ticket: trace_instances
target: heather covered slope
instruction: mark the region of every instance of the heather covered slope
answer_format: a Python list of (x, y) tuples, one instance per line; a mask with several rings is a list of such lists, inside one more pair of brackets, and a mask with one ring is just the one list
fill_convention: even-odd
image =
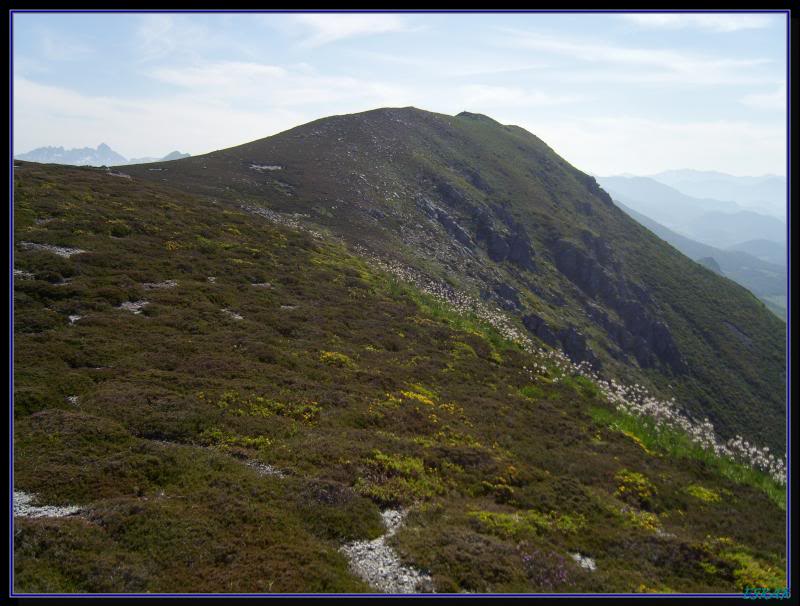
[[(781, 493), (768, 479), (685, 449), (676, 451), (614, 411), (592, 381), (560, 371), (552, 356), (528, 353), (468, 315), (457, 315), (409, 285), (374, 269), (341, 245), (157, 183), (121, 178), (100, 170), (23, 164), (15, 172), (15, 488), (37, 496), (40, 505), (81, 506), (79, 516), (14, 519), (15, 587), (18, 591), (186, 592), (367, 591), (338, 549), (346, 542), (380, 535), (380, 509), (401, 506), (413, 510), (392, 542), (407, 564), (430, 572), (436, 591), (739, 591), (745, 586), (785, 586), (784, 514)], [(592, 559), (596, 570), (581, 567), (570, 554)]]
[(589, 361), (606, 374), (645, 384), (664, 397), (674, 397), (700, 418), (707, 416), (725, 437), (742, 434), (750, 440), (782, 451), (785, 443), (785, 327), (752, 294), (681, 255), (615, 207), (593, 179), (569, 165), (533, 134), (477, 114), (443, 115), (405, 107), (327, 118), (252, 143), (177, 162), (125, 168), (130, 175), (172, 185), (230, 207), (262, 208), (362, 246), (374, 254), (395, 259), (509, 309), (532, 334), (564, 350), (576, 361)]

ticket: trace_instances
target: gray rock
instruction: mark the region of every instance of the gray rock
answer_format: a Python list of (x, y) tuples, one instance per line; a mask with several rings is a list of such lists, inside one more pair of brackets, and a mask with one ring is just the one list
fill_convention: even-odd
[(31, 518), (46, 517), (64, 517), (74, 515), (80, 512), (82, 508), (77, 506), (37, 506), (32, 504), (36, 499), (35, 495), (20, 491), (15, 490), (13, 494), (13, 513), (14, 517), (27, 517)]
[(418, 593), (432, 588), (432, 579), (429, 575), (403, 564), (394, 549), (385, 541), (395, 534), (403, 523), (406, 513), (398, 510), (387, 510), (382, 513), (386, 534), (371, 541), (356, 541), (343, 546), (339, 549), (348, 557), (352, 571), (378, 591), (385, 593), (400, 594)]
[(530, 314), (522, 318), (525, 327), (542, 341), (552, 347), (557, 347), (559, 343), (558, 339), (556, 335), (541, 317), (535, 314)]
[(40, 250), (47, 251), (62, 257), (69, 258), (70, 256), (87, 252), (83, 250), (75, 248), (63, 247), (53, 245), (28, 242), (20, 242), (19, 244), (20, 248), (30, 250)]

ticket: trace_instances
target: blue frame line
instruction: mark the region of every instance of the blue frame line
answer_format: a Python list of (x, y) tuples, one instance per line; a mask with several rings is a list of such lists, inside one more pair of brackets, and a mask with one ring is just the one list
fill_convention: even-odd
[[(787, 455), (791, 450), (791, 174), (791, 9), (754, 9), (750, 10), (706, 9), (693, 10), (679, 9), (509, 9), (505, 10), (481, 9), (406, 9), (402, 10), (360, 9), (356, 10), (336, 9), (259, 9), (184, 9), (9, 9), (9, 236), (8, 240), (10, 264), (9, 283), (9, 479), (9, 567), (10, 597), (50, 597), (73, 598), (133, 597), (138, 598), (186, 597), (207, 598), (230, 597), (345, 597), (349, 598), (390, 597), (524, 597), (587, 598), (713, 598), (724, 597), (742, 598), (742, 593), (706, 593), (643, 594), (621, 593), (560, 593), (522, 594), (512, 593), (490, 594), (455, 594), (309, 593), (260, 594), (256, 593), (175, 593), (142, 594), (118, 593), (73, 594), (53, 593), (15, 593), (13, 583), (13, 357), (14, 350), (13, 271), (14, 256), (13, 233), (13, 197), (14, 193), (13, 168), (13, 15), (19, 13), (67, 14), (82, 13), (113, 14), (140, 14), (157, 13), (180, 14), (247, 14), (251, 13), (280, 14), (312, 13), (331, 14), (371, 13), (376, 14), (628, 14), (632, 13), (755, 14), (782, 14), (786, 16), (787, 41), (786, 55), (787, 61), (787, 161), (786, 165), (787, 185), (786, 195), (787, 219), (787, 253), (786, 410)], [(791, 590), (791, 456), (787, 456), (787, 504), (786, 527), (787, 562), (787, 586)]]

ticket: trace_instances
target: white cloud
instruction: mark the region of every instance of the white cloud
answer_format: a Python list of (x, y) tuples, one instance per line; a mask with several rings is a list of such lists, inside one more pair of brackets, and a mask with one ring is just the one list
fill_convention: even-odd
[(44, 59), (48, 61), (73, 61), (85, 59), (93, 53), (93, 49), (87, 44), (79, 40), (72, 37), (63, 35), (63, 33), (45, 29), (39, 30), (39, 49)]
[(513, 58), (488, 52), (482, 48), (478, 52), (466, 53), (421, 56), (409, 54), (395, 54), (365, 50), (350, 53), (360, 58), (407, 68), (413, 68), (416, 74), (432, 75), (441, 78), (463, 78), (481, 76), (490, 76), (537, 71), (552, 67), (551, 63), (525, 58)]
[(191, 90), (194, 98), (203, 99), (225, 99), (237, 104), (283, 107), (302, 106), (348, 100), (373, 106), (393, 105), (411, 94), (402, 86), (344, 76), (326, 76), (319, 74), (306, 64), (287, 67), (248, 62), (231, 62), (223, 61), (185, 67), (166, 67), (153, 70), (150, 75), (159, 81)]
[(734, 32), (742, 30), (766, 28), (775, 23), (776, 17), (766, 14), (760, 14), (744, 13), (740, 14), (730, 13), (635, 13), (620, 16), (625, 20), (644, 27), (666, 29), (675, 29), (692, 28), (715, 32)]
[(786, 86), (782, 85), (773, 92), (763, 93), (754, 93), (746, 95), (741, 99), (741, 103), (748, 106), (766, 110), (785, 111), (787, 102), (787, 93)]
[(764, 126), (742, 121), (699, 121), (673, 122), (623, 116), (611, 116), (567, 121), (523, 122), (518, 124), (540, 137), (558, 153), (578, 168), (599, 175), (628, 173), (639, 174), (653, 174), (667, 169), (689, 167), (699, 170), (717, 170), (734, 174), (760, 174), (781, 172), (786, 163), (786, 131), (779, 126)]
[(198, 60), (212, 52), (229, 51), (233, 49), (244, 51), (237, 39), (233, 37), (223, 28), (210, 28), (198, 22), (191, 14), (142, 14), (132, 40), (135, 52), (140, 62), (152, 62), (168, 59), (172, 61), (182, 60), (187, 61)]
[(262, 82), (286, 76), (286, 70), (278, 66), (263, 64), (240, 62), (217, 62), (208, 64), (182, 67), (163, 67), (154, 69), (149, 75), (163, 82), (189, 88), (199, 88), (212, 91), (215, 87), (225, 87), (220, 92), (228, 95), (237, 93), (242, 86), (259, 86)]
[[(771, 63), (768, 59), (734, 59), (704, 56), (668, 49), (634, 47), (584, 39), (572, 39), (545, 33), (504, 28), (502, 38), (495, 39), (498, 45), (559, 55), (593, 66), (600, 65), (606, 70), (603, 78), (628, 82), (680, 82), (702, 84), (742, 83), (742, 79), (751, 79), (758, 76), (742, 72)], [(574, 65), (565, 70), (564, 78), (580, 77), (580, 67)], [(591, 72), (584, 72), (584, 76), (593, 77)]]
[(14, 153), (20, 153), (43, 145), (63, 145), (67, 147), (95, 146), (103, 141), (127, 157), (158, 156), (176, 148), (196, 154), (232, 146), (287, 129), (306, 120), (306, 116), (287, 108), (266, 108), (262, 111), (235, 110), (214, 100), (198, 99), (190, 94), (167, 97), (141, 99), (86, 95), (60, 87), (44, 85), (22, 78), (16, 78), (14, 90)]
[(564, 104), (578, 101), (581, 97), (564, 95), (552, 95), (539, 91), (529, 91), (516, 87), (495, 86), (476, 84), (461, 87), (459, 97), (465, 107), (476, 109), (486, 108), (486, 111), (491, 111), (491, 108), (502, 107), (532, 107)]
[(17, 75), (14, 84), (14, 153), (20, 153), (44, 145), (63, 145), (69, 147), (95, 146), (100, 142), (106, 142), (127, 157), (156, 156), (176, 148), (196, 154), (236, 145), (273, 134), (324, 116), (416, 101), (415, 92), (374, 81), (367, 82), (345, 77), (321, 77), (300, 65), (297, 70), (267, 65), (223, 62), (191, 68), (162, 68), (154, 71), (153, 76), (178, 87), (175, 92), (165, 93), (162, 87), (155, 96), (123, 97), (84, 94), (62, 87), (46, 85)]
[(302, 45), (308, 47), (318, 47), (333, 42), (350, 38), (394, 32), (404, 32), (410, 29), (404, 17), (397, 14), (345, 14), (328, 13), (324, 14), (312, 14), (294, 15), (292, 20), (310, 30), (310, 34), (303, 40)]

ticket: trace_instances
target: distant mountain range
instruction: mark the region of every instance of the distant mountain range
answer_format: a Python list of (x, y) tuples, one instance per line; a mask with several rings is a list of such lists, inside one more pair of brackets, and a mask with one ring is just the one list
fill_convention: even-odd
[[(787, 292), (785, 250), (781, 259), (774, 247), (781, 248), (770, 241), (756, 240), (744, 243), (736, 249), (723, 250), (696, 241), (681, 235), (648, 217), (634, 210), (617, 200), (614, 200), (616, 205), (645, 227), (687, 256), (716, 273), (729, 278), (745, 287), (761, 299), (772, 312), (786, 320), (786, 296)], [(783, 263), (770, 262), (749, 252), (760, 249), (768, 256), (773, 255)]]
[(769, 240), (761, 239), (754, 239), (729, 247), (728, 250), (736, 250), (746, 252), (755, 257), (764, 261), (785, 267), (787, 264), (787, 251), (785, 246)]
[[(598, 178), (598, 182), (616, 199), (630, 208), (687, 237), (717, 248), (737, 247), (748, 251), (748, 242), (754, 240), (772, 242), (771, 253), (774, 259), (775, 246), (779, 249), (785, 248), (786, 236), (786, 223), (773, 215), (758, 213), (734, 201), (727, 201), (711, 198), (698, 198), (649, 177), (616, 176)], [(672, 171), (670, 174), (691, 171)]]
[(749, 210), (783, 219), (786, 215), (787, 181), (785, 177), (773, 175), (753, 176), (735, 176), (713, 171), (700, 171), (683, 169), (666, 171), (650, 176), (654, 180), (672, 187), (687, 195), (700, 198), (710, 198), (718, 200), (730, 200)]
[(26, 153), (15, 155), (15, 159), (34, 162), (86, 166), (112, 166), (140, 164), (162, 161), (169, 161), (189, 157), (191, 154), (174, 151), (161, 158), (148, 157), (127, 159), (103, 142), (95, 149), (89, 147), (83, 148), (66, 149), (62, 147), (41, 147)]

